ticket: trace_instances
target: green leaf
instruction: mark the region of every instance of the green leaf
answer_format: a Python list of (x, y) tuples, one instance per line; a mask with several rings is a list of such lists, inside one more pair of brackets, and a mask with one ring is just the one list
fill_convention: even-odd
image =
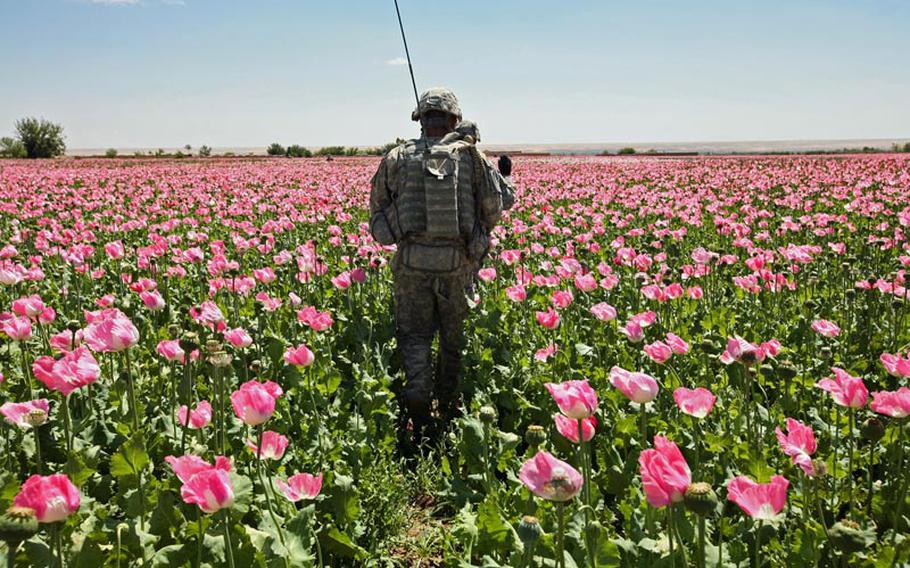
[(242, 515), (248, 512), (252, 503), (253, 497), (253, 484), (250, 478), (232, 471), (229, 475), (234, 489), (234, 502), (230, 509), (231, 513), (236, 513)]
[(136, 434), (121, 445), (120, 449), (112, 456), (110, 471), (114, 477), (136, 476), (144, 470), (149, 463), (149, 457), (146, 452), (145, 445), (140, 434)]
[(362, 560), (366, 558), (368, 554), (366, 550), (354, 543), (348, 535), (339, 531), (337, 527), (332, 527), (330, 531), (325, 535), (325, 546), (326, 550), (336, 555), (357, 560)]
[(74, 452), (70, 456), (62, 471), (64, 472), (77, 487), (82, 487), (95, 472), (93, 468), (88, 467), (82, 455)]
[(477, 520), (477, 527), (479, 534), (479, 543), (481, 551), (490, 552), (506, 552), (512, 549), (517, 541), (514, 529), (503, 517), (494, 500), (488, 498), (478, 507)]
[(339, 474), (335, 476), (332, 503), (336, 519), (343, 527), (352, 522), (359, 516), (360, 510), (359, 498), (353, 483), (353, 478)]

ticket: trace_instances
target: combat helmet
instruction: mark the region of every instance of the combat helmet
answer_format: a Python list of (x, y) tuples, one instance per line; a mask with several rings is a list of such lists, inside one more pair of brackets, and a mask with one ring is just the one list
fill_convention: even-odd
[(423, 114), (431, 110), (437, 110), (445, 112), (454, 116), (460, 121), (462, 118), (462, 114), (457, 97), (450, 89), (439, 87), (435, 87), (424, 92), (420, 97), (418, 107), (413, 110), (411, 117), (413, 121), (418, 121)]

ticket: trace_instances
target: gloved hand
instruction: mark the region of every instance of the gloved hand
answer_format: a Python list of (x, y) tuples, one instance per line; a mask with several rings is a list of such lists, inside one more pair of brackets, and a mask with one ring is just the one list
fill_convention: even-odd
[(501, 174), (506, 177), (511, 175), (512, 167), (512, 162), (508, 155), (500, 155), (498, 162), (498, 168)]

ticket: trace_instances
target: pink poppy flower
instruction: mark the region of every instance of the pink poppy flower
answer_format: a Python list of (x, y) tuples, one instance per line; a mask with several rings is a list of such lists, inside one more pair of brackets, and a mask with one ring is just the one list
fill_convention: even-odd
[(17, 317), (6, 314), (8, 317), (0, 322), (0, 330), (8, 336), (12, 341), (26, 341), (32, 336), (32, 324), (28, 317)]
[(640, 343), (644, 338), (643, 326), (639, 321), (633, 320), (629, 320), (625, 325), (619, 328), (620, 333), (626, 336), (629, 341), (633, 343)]
[(0, 412), (8, 422), (24, 430), (44, 424), (47, 420), (49, 413), (49, 401), (46, 399), (39, 399), (22, 403), (7, 402), (0, 406)]
[(700, 387), (693, 390), (684, 387), (680, 387), (674, 390), (673, 396), (677, 406), (683, 413), (698, 418), (703, 418), (707, 416), (713, 408), (716, 401), (716, 396), (712, 394), (710, 390)]
[(906, 378), (910, 377), (910, 356), (903, 358), (898, 354), (882, 353), (880, 357), (880, 360), (888, 373), (893, 376), (901, 378)]
[(840, 332), (840, 328), (834, 323), (828, 320), (820, 319), (815, 321), (811, 324), (811, 328), (817, 333), (823, 336), (830, 338), (836, 337)]
[(527, 295), (526, 289), (521, 285), (514, 285), (506, 288), (506, 294), (509, 299), (514, 302), (522, 302), (526, 299)]
[(775, 430), (776, 436), (783, 452), (792, 458), (794, 464), (799, 466), (809, 477), (815, 476), (815, 472), (811, 457), (817, 447), (814, 433), (810, 427), (792, 418), (787, 418), (787, 431), (786, 435), (778, 426)]
[(852, 376), (843, 369), (836, 367), (832, 367), (832, 371), (835, 373), (834, 377), (825, 378), (817, 382), (815, 386), (830, 393), (834, 400), (838, 405), (852, 408), (862, 408), (866, 403), (868, 399), (868, 391), (861, 378)]
[(252, 380), (241, 385), (239, 389), (231, 394), (231, 404), (236, 416), (243, 422), (250, 426), (256, 426), (265, 422), (271, 417), (275, 409), (276, 400), (282, 393), (280, 387), (270, 381), (266, 383), (262, 383)]
[(639, 456), (639, 465), (643, 487), (648, 503), (652, 506), (658, 508), (677, 503), (682, 501), (686, 490), (692, 482), (690, 469), (676, 444), (661, 436), (654, 436), (654, 448), (643, 450)]
[(738, 362), (748, 366), (757, 363), (761, 363), (764, 359), (764, 353), (758, 345), (751, 343), (740, 337), (738, 336), (729, 339), (725, 350), (719, 358), (722, 363), (727, 364)]
[(557, 309), (563, 309), (569, 306), (575, 298), (570, 290), (556, 290), (551, 295), (550, 302)]
[(132, 347), (139, 342), (139, 331), (126, 315), (116, 308), (109, 308), (96, 312), (86, 312), (86, 318), (88, 323), (84, 331), (84, 340), (92, 350), (103, 353), (116, 352), (121, 352)]
[(212, 301), (206, 301), (201, 303), (198, 307), (194, 307), (190, 308), (189, 313), (194, 322), (213, 330), (220, 331), (225, 328), (224, 315), (216, 303)]
[(589, 384), (587, 379), (583, 380), (572, 380), (557, 384), (545, 382), (545, 386), (550, 393), (562, 413), (569, 418), (577, 420), (590, 417), (596, 412), (598, 405), (597, 394)]
[(285, 497), (292, 502), (296, 502), (304, 499), (311, 500), (316, 498), (321, 490), (323, 479), (322, 472), (315, 476), (307, 473), (299, 473), (288, 478), (286, 482), (280, 479), (275, 479), (275, 484)]
[(765, 520), (770, 520), (777, 516), (785, 506), (789, 481), (782, 476), (776, 475), (771, 478), (770, 484), (759, 484), (744, 476), (735, 477), (727, 484), (728, 499), (734, 502), (747, 514), (754, 519)]
[(125, 250), (122, 241), (119, 240), (104, 244), (104, 249), (109, 258), (115, 260), (122, 258), (125, 254)]
[(343, 272), (332, 278), (331, 277), (331, 282), (335, 288), (340, 290), (344, 290), (348, 289), (351, 285), (351, 277), (349, 272)]
[(669, 345), (659, 340), (643, 347), (644, 352), (656, 363), (662, 364), (672, 357), (673, 352)]
[(675, 354), (679, 355), (683, 355), (689, 352), (690, 348), (688, 343), (678, 336), (672, 333), (668, 333), (666, 336), (666, 342)]
[(314, 363), (315, 357), (313, 353), (306, 345), (302, 344), (296, 347), (289, 347), (284, 354), (284, 359), (287, 364), (303, 367), (306, 367)]
[(252, 338), (247, 331), (242, 328), (234, 328), (236, 329), (231, 329), (224, 332), (224, 339), (235, 348), (242, 349), (250, 346), (253, 342)]
[(873, 401), (870, 408), (877, 413), (900, 419), (910, 416), (910, 390), (906, 387), (902, 387), (893, 392), (885, 391), (880, 391), (872, 393)]
[(185, 483), (195, 475), (200, 472), (214, 469), (219, 469), (227, 472), (231, 471), (231, 464), (229, 459), (224, 456), (217, 456), (214, 465), (210, 464), (202, 458), (198, 456), (189, 454), (180, 457), (168, 456), (164, 458), (166, 463), (170, 465), (175, 474), (182, 483)]
[(84, 332), (82, 330), (78, 330), (74, 333), (73, 331), (67, 329), (51, 336), (49, 341), (52, 348), (60, 352), (65, 353), (69, 352), (82, 345)]
[(185, 361), (185, 352), (180, 346), (180, 340), (163, 340), (158, 343), (156, 351), (168, 361), (174, 361), (182, 363)]
[(548, 361), (548, 359), (556, 353), (558, 349), (557, 345), (554, 343), (547, 346), (536, 351), (534, 357), (535, 360), (544, 363)]
[(631, 372), (614, 365), (610, 372), (611, 383), (617, 388), (631, 401), (640, 404), (645, 404), (652, 401), (656, 396), (659, 390), (658, 382), (652, 377), (644, 373), (638, 372)]
[(229, 473), (221, 469), (208, 469), (195, 474), (181, 486), (181, 497), (185, 503), (198, 505), (203, 512), (210, 514), (229, 507), (233, 504), (235, 496)]
[(61, 521), (79, 509), (81, 501), (79, 490), (69, 479), (66, 474), (55, 474), (48, 476), (33, 475), (26, 480), (13, 500), (13, 505), (33, 510), (39, 523), (53, 523)]
[(351, 278), (353, 282), (360, 284), (366, 282), (367, 274), (363, 267), (356, 267), (350, 271)]
[(548, 308), (546, 312), (537, 311), (535, 314), (537, 323), (547, 329), (554, 329), (558, 327), (560, 323), (560, 318), (557, 312), (552, 308)]
[(35, 294), (30, 296), (17, 299), (12, 304), (12, 309), (14, 313), (20, 316), (35, 320), (48, 308), (39, 295)]
[(152, 291), (142, 291), (139, 295), (141, 300), (145, 306), (147, 308), (151, 311), (161, 311), (166, 305), (164, 298), (156, 289)]
[(539, 451), (535, 456), (524, 462), (519, 471), (519, 478), (526, 487), (537, 496), (548, 500), (564, 502), (572, 499), (581, 490), (583, 483), (583, 476), (569, 464), (558, 459), (544, 451)]
[(491, 282), (496, 279), (497, 275), (495, 268), (491, 267), (486, 267), (479, 270), (477, 274), (478, 278), (484, 282)]
[[(553, 417), (556, 428), (559, 433), (574, 443), (579, 443), (579, 437), (578, 420), (569, 418), (562, 414), (556, 413)], [(595, 434), (597, 422), (595, 416), (582, 419), (582, 433), (584, 441), (587, 442), (591, 440)]]
[(203, 400), (199, 402), (195, 409), (188, 411), (187, 405), (181, 405), (177, 412), (178, 423), (181, 425), (190, 429), (201, 429), (208, 425), (212, 419), (212, 407), (208, 401)]
[(61, 358), (56, 360), (48, 356), (41, 356), (33, 362), (32, 368), (35, 378), (52, 390), (58, 391), (65, 396), (73, 391), (96, 381), (100, 375), (100, 367), (96, 360), (86, 347), (80, 347), (73, 351), (65, 354)]
[(590, 273), (586, 274), (577, 274), (574, 279), (575, 287), (580, 291), (588, 293), (598, 289), (598, 282), (594, 275)]
[(601, 302), (594, 305), (590, 308), (590, 312), (598, 319), (604, 322), (614, 320), (617, 316), (617, 312), (614, 307), (605, 302)]
[(265, 431), (262, 435), (262, 444), (261, 451), (255, 440), (247, 439), (246, 444), (249, 449), (253, 451), (254, 455), (259, 459), (263, 459), (280, 460), (283, 456), (288, 445), (288, 439), (284, 436), (278, 433), (271, 431)]

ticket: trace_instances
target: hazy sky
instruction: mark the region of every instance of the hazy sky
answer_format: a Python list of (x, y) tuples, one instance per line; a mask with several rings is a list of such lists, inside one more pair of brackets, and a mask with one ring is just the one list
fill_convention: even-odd
[[(624, 1), (540, 0), (400, 0), (419, 87), (446, 85), (456, 89), (466, 116), (479, 122), (486, 143), (535, 142), (549, 143), (910, 137), (910, 2), (902, 0)], [(392, 0), (0, 0), (0, 135), (11, 134), (15, 119), (34, 114), (64, 123), (69, 147), (262, 146), (274, 141), (308, 145), (380, 143), (417, 132), (409, 117), (414, 102)]]

